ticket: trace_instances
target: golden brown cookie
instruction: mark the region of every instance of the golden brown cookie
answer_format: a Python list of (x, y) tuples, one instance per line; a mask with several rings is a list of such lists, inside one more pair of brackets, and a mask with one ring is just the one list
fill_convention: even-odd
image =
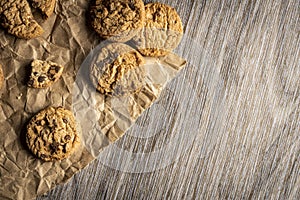
[(140, 53), (146, 56), (163, 56), (175, 49), (179, 44), (183, 34), (183, 30), (182, 23), (180, 17), (174, 8), (164, 4), (158, 3), (150, 3), (145, 6), (145, 20), (144, 27), (140, 33), (135, 36), (133, 40), (136, 46)]
[(2, 66), (0, 63), (0, 90), (2, 88), (4, 80), (3, 69), (2, 71)]
[(125, 44), (117, 43), (113, 43), (107, 45), (101, 49), (99, 53), (97, 54), (97, 58), (91, 66), (90, 69), (90, 77), (92, 82), (94, 86), (101, 94), (110, 95), (122, 95), (125, 89), (127, 91), (134, 91), (138, 89), (141, 85), (143, 74), (143, 70), (139, 67), (144, 64), (144, 60), (142, 56), (135, 50), (129, 46)]
[(54, 10), (55, 6), (56, 0), (30, 0), (31, 2), (32, 7), (33, 7), (39, 10), (42, 14), (45, 19), (46, 19), (51, 16)]
[(50, 86), (60, 78), (62, 74), (64, 67), (55, 63), (50, 61), (34, 60), (31, 64), (32, 69), (31, 72), (30, 78), (27, 84), (29, 87), (38, 88), (45, 88)]
[(0, 23), (8, 32), (9, 33), (23, 39), (29, 39), (34, 38), (40, 36), (43, 32), (43, 30), (39, 24), (35, 21), (31, 12), (30, 6), (26, 0), (1, 0), (0, 3)]
[(145, 17), (145, 11), (144, 4), (142, 0), (96, 0), (93, 4), (90, 9), (91, 23), (92, 26), (99, 35), (104, 38), (119, 42), (125, 42), (131, 39), (143, 25)]
[(44, 110), (43, 110), (37, 114), (32, 118), (27, 126), (26, 142), (30, 150), (38, 157), (46, 161), (59, 160), (63, 159), (69, 156), (73, 152), (80, 143), (80, 141), (76, 127), (76, 123), (72, 112), (61, 107), (56, 108), (50, 107)]

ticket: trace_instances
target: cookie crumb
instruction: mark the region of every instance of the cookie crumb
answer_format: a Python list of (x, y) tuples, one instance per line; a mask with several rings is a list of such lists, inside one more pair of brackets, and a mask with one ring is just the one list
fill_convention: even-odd
[(23, 95), (24, 94), (20, 93), (19, 94), (16, 98), (16, 99), (20, 100)]

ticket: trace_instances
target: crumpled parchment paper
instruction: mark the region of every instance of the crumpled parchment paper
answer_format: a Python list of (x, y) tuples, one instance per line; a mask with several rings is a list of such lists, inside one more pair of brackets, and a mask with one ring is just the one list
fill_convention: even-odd
[[(101, 40), (87, 24), (85, 15), (89, 2), (84, 0), (74, 1), (68, 1), (62, 0), (57, 2), (55, 13), (46, 21), (42, 21), (38, 16), (37, 19), (46, 31), (41, 37), (30, 40), (17, 39), (0, 29), (0, 62), (3, 66), (5, 82), (1, 91), (0, 106), (0, 199), (31, 199), (50, 190), (55, 186), (69, 180), (74, 174), (94, 160), (104, 148), (121, 137), (140, 115), (146, 109), (156, 100), (166, 83), (176, 76), (179, 70), (184, 67), (186, 61), (173, 54), (160, 58), (146, 58), (146, 63), (143, 67), (146, 72), (145, 84), (139, 93), (122, 96), (105, 97), (96, 92), (89, 84), (83, 72), (88, 65), (87, 58), (92, 49), (96, 49)], [(61, 161), (51, 162), (45, 162), (32, 155), (28, 150), (24, 141), (27, 123), (33, 115), (48, 106), (62, 106), (73, 111), (77, 119), (82, 141), (80, 148), (70, 157)], [(61, 79), (49, 88), (43, 89), (28, 88), (26, 84), (30, 71), (30, 62), (34, 59), (40, 59), (49, 60), (64, 65), (65, 69)]]

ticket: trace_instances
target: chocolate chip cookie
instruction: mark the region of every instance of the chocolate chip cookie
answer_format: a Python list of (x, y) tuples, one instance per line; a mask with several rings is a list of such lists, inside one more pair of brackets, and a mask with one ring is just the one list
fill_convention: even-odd
[(27, 126), (26, 142), (30, 150), (38, 157), (46, 161), (60, 160), (65, 158), (69, 156), (76, 148), (80, 144), (80, 140), (76, 128), (76, 123), (72, 112), (61, 107), (56, 108), (50, 107), (44, 110), (43, 110), (37, 114), (32, 118)]
[(3, 69), (2, 71), (2, 66), (0, 63), (0, 90), (2, 88), (4, 80)]
[(158, 3), (150, 3), (145, 6), (145, 11), (146, 15), (145, 19), (144, 28), (137, 35), (133, 40), (136, 46), (140, 53), (146, 56), (163, 56), (177, 47), (181, 39), (183, 34), (183, 30), (182, 23), (180, 17), (174, 8), (164, 4)]
[(62, 74), (64, 67), (55, 63), (50, 61), (34, 60), (31, 64), (32, 69), (31, 72), (30, 78), (27, 84), (29, 87), (38, 88), (45, 88), (50, 86), (60, 78)]
[(135, 50), (126, 44), (116, 43), (105, 45), (96, 56), (96, 60), (91, 64), (90, 69), (90, 77), (92, 82), (94, 86), (101, 94), (110, 95), (121, 95), (125, 92), (124, 89), (128, 92), (132, 92), (137, 90), (142, 85), (143, 75), (143, 71), (141, 67), (144, 63), (143, 57)]
[(54, 10), (55, 6), (56, 0), (30, 0), (32, 7), (33, 7), (39, 10), (42, 14), (45, 19), (46, 19), (51, 16)]
[(0, 3), (0, 23), (3, 28), (7, 29), (8, 33), (9, 33), (16, 36), (17, 37), (25, 39), (29, 39), (40, 36), (43, 32), (43, 30), (41, 26), (35, 21), (31, 12), (30, 6), (26, 0), (1, 0)]
[(145, 11), (144, 4), (142, 0), (95, 0), (90, 9), (91, 23), (92, 26), (99, 35), (104, 38), (119, 42), (125, 42), (131, 39), (143, 25), (145, 17)]

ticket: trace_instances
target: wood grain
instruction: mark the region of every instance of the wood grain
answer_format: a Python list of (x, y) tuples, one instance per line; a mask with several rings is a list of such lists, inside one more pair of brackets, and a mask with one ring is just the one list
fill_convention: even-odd
[[(69, 183), (58, 187), (38, 199), (210, 199), (300, 199), (300, 46), (300, 0), (260, 0), (246, 1), (232, 0), (226, 1), (216, 0), (178, 1), (164, 0), (160, 2), (167, 3), (176, 8), (182, 19), (185, 26), (185, 38), (176, 52), (189, 61), (186, 69), (170, 84), (157, 103), (143, 114), (135, 126), (130, 129), (125, 137), (104, 151), (100, 158), (72, 178)], [(173, 129), (178, 131), (180, 140), (175, 142), (175, 156), (170, 156), (170, 150), (164, 147), (175, 137)], [(135, 159), (137, 154), (147, 159), (152, 152), (163, 152), (154, 160)], [(116, 147), (124, 151), (131, 152), (131, 156), (124, 157), (116, 151)]]

